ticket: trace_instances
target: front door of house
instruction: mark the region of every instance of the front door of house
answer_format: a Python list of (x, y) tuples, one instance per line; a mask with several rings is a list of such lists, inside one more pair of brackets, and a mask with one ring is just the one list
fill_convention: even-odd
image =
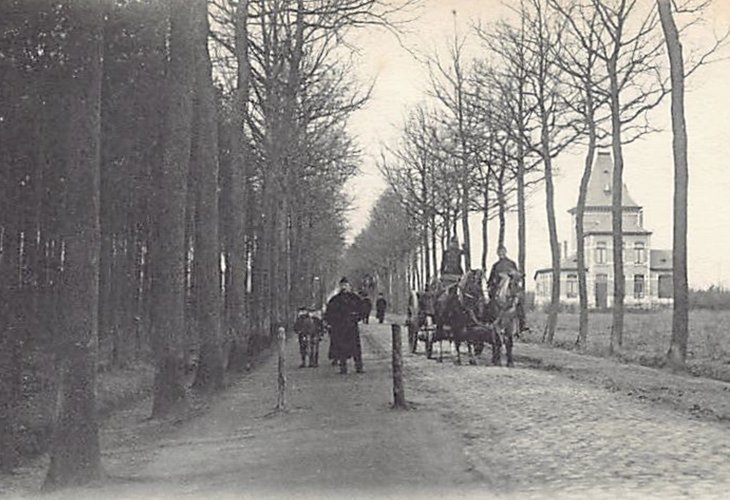
[(608, 288), (608, 282), (606, 274), (596, 274), (595, 290), (596, 308), (601, 309), (606, 309), (608, 306), (607, 300)]

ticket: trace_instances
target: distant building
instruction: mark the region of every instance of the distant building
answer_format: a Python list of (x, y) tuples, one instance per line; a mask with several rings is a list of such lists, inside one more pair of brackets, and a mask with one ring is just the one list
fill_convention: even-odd
[[(625, 305), (630, 308), (648, 308), (671, 305), (673, 301), (672, 264), (672, 251), (651, 248), (651, 231), (644, 228), (642, 207), (634, 202), (624, 184), (623, 189), (623, 223), (625, 294)], [(588, 300), (589, 307), (601, 309), (611, 307), (613, 298), (613, 258), (611, 201), (613, 161), (609, 152), (598, 152), (589, 183), (584, 217), (585, 253), (587, 276)], [(562, 305), (579, 305), (576, 253), (578, 246), (574, 230), (569, 252), (564, 243), (563, 254), (569, 256), (561, 260), (560, 299)], [(551, 299), (552, 268), (543, 268), (535, 273), (536, 286), (535, 301), (538, 306), (549, 304)], [(572, 227), (574, 229), (577, 208), (568, 211), (573, 216)]]

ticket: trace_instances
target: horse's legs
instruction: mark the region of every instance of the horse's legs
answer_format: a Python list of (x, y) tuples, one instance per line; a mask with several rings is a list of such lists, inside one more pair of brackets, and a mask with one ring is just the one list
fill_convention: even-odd
[(472, 344), (472, 342), (468, 341), (467, 342), (469, 358), (469, 364), (471, 365), (475, 365), (478, 363), (477, 362), (474, 356), (474, 350)]
[(461, 365), (460, 345), (460, 343), (458, 340), (454, 340), (454, 344), (456, 352), (456, 364)]
[(494, 342), (492, 345), (492, 364), (496, 366), (501, 366), (501, 347), (502, 343), (501, 338), (501, 334), (496, 330), (494, 337)]
[(438, 343), (439, 349), (439, 353), (438, 362), (441, 363), (443, 362), (443, 349), (442, 340), (439, 340)]
[(513, 336), (510, 331), (506, 336), (505, 341), (505, 346), (507, 361), (507, 366), (510, 367), (514, 366), (513, 359)]

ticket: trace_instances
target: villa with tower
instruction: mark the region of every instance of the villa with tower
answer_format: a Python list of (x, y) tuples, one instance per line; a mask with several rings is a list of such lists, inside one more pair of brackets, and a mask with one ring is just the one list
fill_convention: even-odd
[[(672, 264), (672, 250), (652, 249), (651, 242), (652, 233), (643, 226), (643, 208), (635, 202), (624, 184), (622, 196), (625, 292), (625, 305), (629, 308), (650, 308), (671, 305), (673, 301)], [(602, 309), (611, 307), (613, 296), (613, 273), (612, 216), (611, 211), (613, 162), (609, 152), (598, 152), (589, 182), (584, 219), (585, 259), (589, 308)], [(577, 307), (579, 302), (577, 269), (575, 223), (576, 207), (568, 211), (572, 216), (572, 238), (569, 249), (567, 242), (563, 246), (560, 281), (560, 301), (562, 305)], [(535, 273), (536, 288), (535, 293), (535, 304), (539, 307), (549, 304), (551, 299), (552, 268), (542, 268)]]

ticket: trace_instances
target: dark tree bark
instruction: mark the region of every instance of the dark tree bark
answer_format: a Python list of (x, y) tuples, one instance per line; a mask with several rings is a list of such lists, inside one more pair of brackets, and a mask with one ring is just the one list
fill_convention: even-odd
[(221, 291), (220, 252), (218, 232), (219, 225), (218, 174), (218, 142), (216, 108), (210, 57), (208, 49), (208, 34), (209, 30), (207, 0), (194, 0), (194, 46), (197, 117), (198, 129), (194, 133), (193, 144), (195, 163), (190, 167), (197, 169), (197, 217), (195, 233), (195, 260), (198, 278), (197, 287), (198, 293), (197, 314), (200, 345), (198, 366), (193, 386), (198, 390), (213, 391), (222, 388), (224, 376), (224, 362), (221, 327), (222, 298)]
[(666, 43), (670, 65), (671, 83), (671, 108), (673, 139), (673, 149), (675, 173), (674, 186), (673, 266), (673, 279), (674, 295), (672, 333), (667, 359), (669, 364), (676, 367), (685, 366), (689, 331), (689, 304), (687, 266), (688, 170), (688, 141), (686, 127), (684, 105), (685, 73), (682, 47), (669, 0), (656, 0)]
[(155, 228), (151, 239), (152, 289), (154, 303), (152, 308), (153, 332), (153, 344), (156, 360), (154, 399), (152, 413), (155, 418), (169, 415), (183, 399), (181, 336), (185, 330), (184, 315), (185, 289), (184, 285), (185, 263), (185, 225), (187, 181), (191, 147), (192, 99), (194, 78), (193, 47), (190, 35), (193, 31), (193, 4), (187, 0), (168, 0), (170, 22), (169, 57), (167, 72), (166, 114), (163, 139), (163, 160), (155, 174), (157, 191)]
[(612, 185), (612, 211), (613, 254), (614, 288), (612, 311), (612, 324), (610, 344), (609, 348), (612, 353), (621, 347), (623, 339), (625, 280), (623, 261), (623, 207), (622, 203), (623, 185), (623, 171), (624, 163), (623, 159), (620, 91), (618, 78), (617, 61), (618, 53), (609, 59), (608, 66), (610, 89), (610, 103), (612, 118), (612, 147), (614, 162)]
[(548, 118), (544, 110), (541, 114), (541, 145), (545, 174), (546, 204), (546, 211), (548, 226), (551, 255), (552, 270), (551, 303), (545, 329), (545, 337), (549, 343), (553, 342), (557, 322), (560, 303), (560, 276), (561, 272), (560, 265), (561, 255), (557, 232), (554, 204), (554, 194), (552, 160), (550, 152), (548, 129)]
[(246, 249), (248, 185), (249, 180), (248, 169), (248, 150), (245, 133), (245, 122), (248, 110), (250, 79), (248, 44), (248, 0), (239, 0), (235, 16), (235, 35), (237, 70), (237, 88), (234, 95), (234, 104), (232, 148), (231, 183), (229, 190), (231, 198), (229, 203), (232, 211), (230, 215), (230, 245), (227, 250), (230, 269), (230, 283), (227, 292), (233, 336), (233, 343), (228, 368), (239, 370), (245, 367), (248, 343), (247, 328), (246, 293), (247, 271), (247, 254)]
[(59, 305), (60, 317), (57, 339), (57, 398), (54, 417), (54, 427), (50, 450), (51, 461), (44, 485), (46, 490), (88, 483), (101, 475), (101, 467), (95, 392), (96, 354), (98, 335), (99, 264), (100, 244), (99, 199), (100, 164), (100, 112), (102, 69), (101, 63), (102, 41), (102, 6), (100, 1), (76, 0), (67, 2), (66, 11), (69, 27), (67, 41), (70, 77), (74, 83), (69, 89), (67, 114), (69, 137), (65, 183), (65, 201), (61, 225), (65, 248)]
[(584, 219), (586, 200), (596, 149), (596, 126), (592, 115), (594, 107), (592, 91), (590, 85), (586, 85), (586, 107), (588, 120), (588, 147), (585, 158), (584, 169), (580, 182), (579, 193), (576, 210), (576, 227), (577, 265), (579, 297), (579, 331), (576, 344), (579, 348), (585, 348), (587, 344), (588, 326), (588, 294), (586, 274), (584, 230)]

